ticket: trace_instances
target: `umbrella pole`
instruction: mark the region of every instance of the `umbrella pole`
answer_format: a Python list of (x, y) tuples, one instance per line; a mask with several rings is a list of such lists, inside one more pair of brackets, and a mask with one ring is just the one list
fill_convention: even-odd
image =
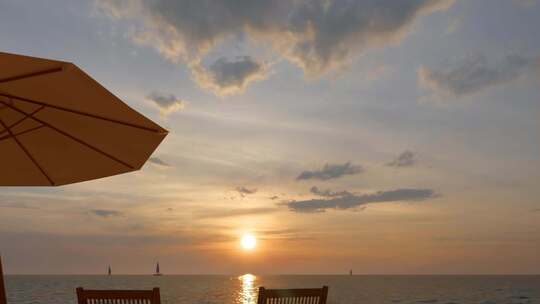
[(3, 275), (2, 265), (1, 256), (0, 257), (0, 304), (7, 304), (7, 302), (5, 290)]

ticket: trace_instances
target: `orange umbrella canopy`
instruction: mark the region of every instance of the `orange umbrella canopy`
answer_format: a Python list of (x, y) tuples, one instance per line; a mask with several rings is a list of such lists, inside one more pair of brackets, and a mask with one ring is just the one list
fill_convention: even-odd
[(84, 181), (139, 170), (169, 132), (129, 107), (72, 63), (4, 53), (0, 53), (0, 186), (56, 186)]

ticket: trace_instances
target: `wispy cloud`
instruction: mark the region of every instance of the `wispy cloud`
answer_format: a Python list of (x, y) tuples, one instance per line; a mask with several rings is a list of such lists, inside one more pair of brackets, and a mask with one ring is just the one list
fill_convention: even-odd
[(104, 218), (117, 217), (123, 216), (124, 215), (123, 212), (117, 211), (117, 210), (97, 209), (92, 209), (94, 210), (89, 210), (89, 213), (96, 216)]
[(387, 166), (394, 167), (408, 167), (412, 166), (416, 163), (415, 154), (411, 151), (407, 150), (403, 152), (397, 157), (397, 158), (386, 164)]
[(446, 101), (459, 98), (481, 92), (489, 88), (507, 84), (529, 73), (535, 67), (539, 66), (540, 61), (540, 57), (532, 57), (515, 54), (505, 56), (503, 59), (495, 63), (490, 62), (483, 54), (475, 54), (465, 58), (454, 66), (443, 69), (434, 69), (422, 66), (418, 70), (418, 79), (421, 86), (431, 93), (431, 95), (423, 97), (428, 100), (441, 101)]
[(362, 166), (358, 165), (354, 165), (350, 162), (347, 162), (343, 164), (325, 164), (321, 169), (309, 171), (304, 171), (295, 179), (300, 180), (307, 180), (311, 179), (322, 180), (327, 180), (339, 178), (343, 176), (350, 175), (354, 175), (363, 172)]
[(395, 189), (397, 190), (381, 191), (369, 194), (353, 194), (347, 191), (343, 192), (339, 195), (330, 191), (328, 195), (325, 191), (322, 196), (326, 198), (296, 201), (292, 201), (285, 203), (291, 211), (300, 212), (323, 212), (329, 209), (337, 209), (341, 210), (352, 209), (374, 203), (409, 201), (421, 201), (436, 197), (434, 191), (430, 189)]
[(257, 189), (255, 188), (251, 188), (251, 189), (244, 186), (240, 186), (235, 189), (243, 198), (246, 194), (247, 195), (253, 194), (257, 192)]
[(157, 92), (153, 92), (147, 96), (147, 99), (151, 101), (158, 107), (162, 114), (167, 115), (178, 111), (183, 109), (185, 105), (185, 102), (173, 94), (168, 94)]
[[(346, 66), (351, 60), (370, 50), (398, 43), (410, 32), (412, 26), (419, 17), (440, 10), (446, 9), (453, 4), (454, 0), (402, 0), (398, 1), (344, 0), (329, 1), (325, 0), (282, 0), (250, 1), (222, 0), (209, 6), (206, 1), (191, 1), (185, 0), (175, 1), (159, 0), (151, 1), (135, 0), (129, 1), (97, 0), (98, 7), (114, 19), (127, 19), (133, 21), (134, 27), (131, 37), (137, 43), (154, 47), (164, 56), (174, 62), (185, 61), (196, 75), (197, 69), (207, 53), (218, 49), (218, 45), (247, 36), (253, 39), (242, 41), (267, 42), (279, 56), (302, 68), (307, 76), (315, 77)], [(236, 83), (231, 87), (237, 89), (226, 91), (231, 94), (242, 92), (242, 87), (250, 84), (246, 77), (222, 76), (218, 75), (214, 80), (197, 81), (211, 90), (220, 92), (223, 88), (223, 83)], [(250, 65), (250, 75), (255, 75), (256, 65)], [(225, 66), (223, 62), (216, 66), (219, 71)], [(238, 75), (238, 71), (235, 67), (231, 73)]]
[(151, 157), (147, 160), (151, 163), (159, 166), (166, 167), (173, 167), (170, 164), (157, 157)]
[(309, 232), (304, 230), (292, 229), (279, 229), (277, 230), (257, 230), (253, 232), (259, 237), (257, 238), (264, 240), (272, 240), (291, 241), (295, 241), (314, 240), (319, 233), (315, 233), (312, 231)]
[(202, 219), (207, 218), (227, 218), (232, 217), (249, 216), (267, 214), (275, 212), (280, 209), (274, 208), (264, 208), (253, 208), (231, 209), (220, 209), (206, 210), (200, 213), (197, 217)]

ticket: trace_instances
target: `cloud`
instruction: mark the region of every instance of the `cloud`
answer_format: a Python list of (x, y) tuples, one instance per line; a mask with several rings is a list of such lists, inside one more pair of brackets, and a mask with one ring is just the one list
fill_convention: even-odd
[(529, 73), (534, 67), (539, 65), (540, 58), (536, 57), (529, 57), (516, 54), (508, 55), (501, 60), (495, 63), (489, 62), (485, 56), (481, 54), (477, 54), (466, 57), (454, 66), (444, 69), (433, 69), (423, 66), (418, 69), (418, 76), (419, 84), (432, 94), (427, 98), (428, 100), (443, 101), (451, 99), (458, 99), (470, 95), (481, 92), (489, 88), (507, 84)]
[(197, 217), (202, 219), (206, 218), (222, 218), (235, 217), (253, 215), (258, 215), (272, 213), (280, 210), (276, 208), (243, 208), (245, 209), (219, 210), (214, 210), (206, 211)]
[(253, 232), (257, 235), (258, 239), (265, 240), (272, 240), (291, 241), (295, 241), (316, 240), (318, 233), (312, 231), (308, 231), (300, 229), (282, 229), (278, 230), (256, 230)]
[(232, 60), (222, 57), (218, 59), (210, 65), (208, 69), (204, 68), (199, 64), (193, 67), (193, 76), (196, 82), (203, 88), (208, 89), (219, 96), (233, 95), (244, 91), (251, 82), (266, 78), (267, 68), (265, 64), (257, 62), (249, 56), (241, 56)]
[(349, 162), (342, 164), (325, 164), (323, 168), (319, 170), (309, 171), (304, 171), (295, 179), (300, 180), (310, 180), (308, 179), (326, 180), (338, 178), (347, 175), (354, 175), (363, 172), (363, 168), (359, 165), (354, 165)]
[(151, 157), (148, 159), (148, 163), (149, 162), (156, 165), (164, 167), (173, 167), (170, 164), (157, 157)]
[(386, 164), (387, 166), (396, 167), (406, 167), (413, 166), (416, 162), (415, 158), (415, 154), (412, 151), (406, 150), (397, 157), (397, 158), (390, 162)]
[(236, 190), (243, 198), (246, 195), (253, 194), (257, 192), (257, 189), (255, 188), (250, 189), (246, 187), (242, 186), (236, 188)]
[(290, 43), (291, 47), (283, 51), (285, 57), (299, 66), (310, 76), (316, 76), (345, 65), (354, 57), (362, 54), (369, 50), (396, 44), (408, 33), (417, 16), (449, 7), (454, 1), (382, 1), (362, 0), (358, 1), (342, 0), (331, 1), (323, 0), (317, 1), (303, 1), (291, 11), (287, 23), (287, 31), (292, 34)]
[(268, 199), (273, 200), (279, 199), (279, 196), (275, 195), (273, 196), (272, 196)]
[[(410, 32), (412, 26), (419, 17), (451, 6), (455, 0), (354, 0), (268, 0), (264, 1), (242, 0), (201, 1), (183, 0), (174, 1), (168, 0), (145, 1), (141, 0), (96, 0), (97, 6), (111, 18), (130, 20), (133, 25), (130, 35), (134, 42), (153, 47), (165, 57), (174, 62), (185, 61), (196, 75), (197, 68), (205, 55), (228, 42), (246, 41), (258, 47), (270, 46), (278, 55), (303, 69), (307, 76), (316, 77), (345, 66), (352, 60), (371, 50), (397, 44)], [(243, 90), (232, 90), (231, 94), (240, 92)], [(216, 87), (209, 86), (213, 91)]]
[(123, 213), (119, 211), (114, 210), (98, 209), (92, 209), (94, 210), (90, 210), (89, 213), (95, 215), (99, 217), (105, 218), (114, 217), (118, 217), (123, 216)]
[(323, 197), (335, 197), (352, 195), (352, 193), (345, 191), (334, 192), (330, 190), (320, 190), (318, 187), (314, 186), (310, 189), (310, 192), (316, 195)]
[(381, 191), (370, 194), (354, 194), (347, 192), (337, 196), (328, 198), (314, 199), (298, 201), (292, 201), (285, 203), (291, 211), (298, 212), (323, 212), (329, 209), (336, 209), (341, 210), (352, 209), (374, 203), (410, 201), (421, 201), (435, 197), (434, 191), (430, 189), (395, 189), (397, 190)]
[(173, 94), (165, 94), (157, 92), (153, 92), (147, 96), (147, 99), (153, 102), (160, 110), (162, 114), (167, 115), (178, 111), (183, 109), (185, 105), (185, 102), (178, 98)]

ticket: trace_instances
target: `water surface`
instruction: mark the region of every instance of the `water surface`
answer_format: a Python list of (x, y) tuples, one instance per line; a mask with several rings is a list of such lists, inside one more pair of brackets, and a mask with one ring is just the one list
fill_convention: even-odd
[(9, 304), (28, 304), (32, 303), (55, 304), (76, 303), (75, 288), (79, 286), (90, 289), (149, 289), (160, 286), (163, 304), (211, 304), (215, 303), (236, 304), (256, 304), (258, 286), (264, 286), (268, 288), (293, 288), (329, 286), (329, 304), (367, 303), (410, 304), (459, 304), (463, 303), (488, 304), (500, 303), (517, 304), (540, 303), (540, 276), (355, 276), (330, 276), (322, 275), (306, 276), (302, 275), (258, 276), (251, 275), (237, 276), (207, 275), (168, 275), (160, 277), (148, 276), (103, 276), (7, 276), (6, 281)]

